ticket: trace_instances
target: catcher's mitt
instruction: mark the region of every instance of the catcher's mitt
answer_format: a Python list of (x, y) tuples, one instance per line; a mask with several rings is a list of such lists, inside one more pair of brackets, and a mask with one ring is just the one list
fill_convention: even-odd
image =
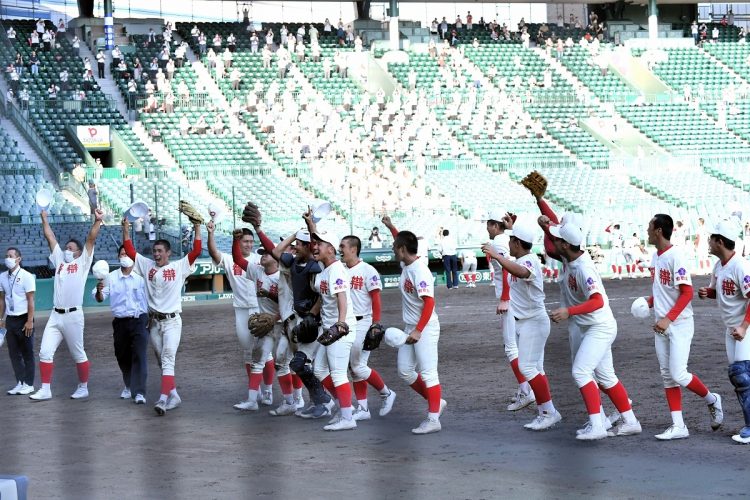
[(257, 205), (251, 202), (248, 202), (245, 207), (243, 211), (241, 219), (245, 222), (249, 223), (254, 226), (259, 226), (261, 223), (261, 213)]
[(316, 340), (318, 336), (319, 323), (314, 316), (305, 316), (300, 323), (293, 327), (290, 340), (295, 343), (310, 343)]
[(264, 313), (255, 313), (250, 316), (248, 322), (248, 327), (252, 335), (257, 338), (261, 338), (267, 335), (273, 328), (276, 322), (274, 314)]
[(349, 328), (347, 324), (343, 322), (337, 322), (329, 328), (322, 333), (318, 339), (318, 342), (323, 345), (326, 346), (330, 345), (349, 333)]
[(186, 215), (192, 224), (203, 224), (204, 220), (202, 215), (188, 202), (184, 200), (180, 200), (179, 205), (179, 211)]
[(548, 181), (543, 175), (536, 171), (532, 171), (521, 180), (521, 184), (525, 187), (538, 199), (543, 197), (546, 191), (548, 185)]
[(380, 343), (383, 338), (385, 333), (385, 329), (382, 325), (378, 323), (373, 323), (369, 328), (366, 334), (364, 341), (363, 349), (367, 351), (371, 351), (379, 347)]

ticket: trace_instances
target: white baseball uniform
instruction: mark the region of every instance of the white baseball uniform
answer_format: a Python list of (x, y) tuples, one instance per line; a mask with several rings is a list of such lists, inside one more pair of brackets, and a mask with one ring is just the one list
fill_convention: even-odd
[[(180, 314), (182, 310), (182, 289), (185, 282), (193, 270), (188, 255), (177, 261), (172, 261), (161, 267), (157, 267), (154, 261), (145, 257), (140, 254), (136, 254), (135, 265), (136, 272), (145, 278), (147, 299), (151, 316), (150, 338), (157, 355), (161, 361), (162, 375), (174, 375), (176, 353), (180, 342), (182, 322)], [(169, 316), (161, 320), (152, 313)]]
[(518, 348), (519, 370), (528, 381), (545, 372), (543, 366), (545, 345), (550, 332), (550, 321), (544, 304), (545, 296), (543, 289), (543, 279), (541, 265), (537, 256), (533, 252), (516, 259), (516, 263), (529, 270), (530, 274), (526, 279), (520, 279), (515, 276), (510, 276), (510, 285), (512, 313), (515, 317), (515, 335)]
[[(420, 340), (414, 344), (404, 344), (399, 348), (397, 364), (400, 377), (409, 385), (413, 385), (419, 374), (427, 388), (439, 385), (438, 369), (438, 344), (440, 333), (440, 327), (437, 313), (433, 310), (431, 317), (422, 332)], [(424, 305), (422, 297), (434, 297), (434, 278), (427, 265), (426, 259), (420, 257), (410, 264), (402, 267), (399, 285), (402, 297), (404, 330), (407, 335), (414, 331), (420, 320)]]
[[(518, 347), (516, 341), (515, 322), (512, 310), (510, 310), (501, 316), (500, 325), (503, 336), (504, 350), (507, 358), (511, 362), (518, 357)], [(503, 269), (499, 262), (490, 258), (490, 264), (493, 274), (493, 280), (495, 288), (495, 293), (497, 300), (502, 297), (504, 285), (503, 280)], [(505, 258), (511, 259), (509, 248), (509, 241), (510, 237), (504, 233), (494, 237), (490, 243), (493, 249)]]
[(53, 250), (49, 258), (56, 270), (54, 281), (53, 308), (42, 336), (39, 357), (40, 362), (52, 363), (56, 349), (64, 339), (67, 344), (72, 357), (76, 363), (82, 363), (88, 361), (84, 348), (84, 316), (82, 308), (84, 290), (87, 277), (93, 261), (93, 247), (90, 253), (84, 244), (81, 255), (70, 263), (65, 263), (64, 254), (58, 243)]
[(732, 329), (741, 325), (744, 320), (748, 305), (747, 297), (750, 292), (750, 262), (738, 254), (734, 254), (724, 266), (720, 260), (715, 264), (709, 288), (716, 290), (716, 297), (725, 329), (725, 344), (729, 364), (741, 361), (750, 360), (750, 343), (747, 338), (740, 341), (735, 340), (731, 335)]
[(356, 326), (357, 322), (350, 292), (350, 279), (344, 264), (337, 260), (331, 264), (315, 277), (313, 289), (319, 293), (322, 301), (321, 310), (321, 325), (324, 331), (331, 327), (338, 321), (339, 311), (337, 295), (341, 293), (345, 294), (346, 300), (346, 323), (349, 327), (349, 333), (328, 346), (320, 346), (313, 365), (315, 375), (319, 380), (323, 380), (330, 374), (334, 387), (349, 383), (347, 373), (352, 345), (356, 336)]
[(294, 354), (287, 336), (290, 333), (296, 321), (290, 319), (294, 314), (294, 305), (290, 271), (288, 268), (279, 264), (279, 274), (280, 272), (278, 287), (279, 313), (283, 324), (286, 330), (283, 335), (279, 335), (278, 341), (274, 349), (274, 356), (277, 366), (277, 377), (281, 377), (291, 374), (289, 364)]
[[(237, 336), (244, 353), (245, 364), (252, 364), (252, 351), (255, 339), (250, 335), (248, 327), (248, 319), (251, 314), (258, 312), (258, 301), (255, 281), (249, 278), (239, 265), (235, 263), (231, 254), (222, 253), (220, 265), (225, 271), (228, 280), (233, 292), (233, 303), (235, 315), (235, 323)], [(251, 266), (260, 264), (260, 255), (253, 253), (246, 258), (249, 270)]]
[[(685, 386), (691, 382), (692, 374), (688, 372), (687, 366), (694, 329), (693, 313), (692, 304), (688, 304), (663, 335), (654, 334), (656, 352), (665, 388), (680, 386)], [(652, 255), (651, 268), (653, 279), (652, 289), (655, 314), (657, 320), (664, 318), (674, 306), (680, 294), (679, 285), (692, 285), (688, 262), (680, 248), (672, 246), (660, 254), (656, 252)]]
[(351, 268), (344, 266), (350, 277), (350, 294), (356, 319), (356, 336), (351, 350), (350, 365), (354, 382), (366, 380), (370, 377), (372, 371), (368, 366), (370, 351), (363, 350), (364, 341), (367, 331), (372, 324), (372, 299), (369, 293), (375, 290), (382, 290), (382, 284), (379, 273), (371, 265), (361, 260)]
[(610, 235), (611, 248), (610, 253), (610, 264), (614, 266), (621, 266), (626, 263), (626, 260), (624, 252), (624, 237), (619, 229), (612, 228)]
[[(256, 292), (264, 291), (264, 295), (256, 297), (259, 312), (279, 316), (278, 292), (280, 272), (278, 270), (271, 274), (267, 274), (261, 265), (248, 264), (246, 278), (253, 281)], [(251, 337), (252, 341), (251, 358), (252, 362), (251, 373), (262, 374), (266, 363), (273, 349), (275, 342), (281, 335), (282, 323), (278, 320), (274, 326), (273, 331), (261, 338)]]

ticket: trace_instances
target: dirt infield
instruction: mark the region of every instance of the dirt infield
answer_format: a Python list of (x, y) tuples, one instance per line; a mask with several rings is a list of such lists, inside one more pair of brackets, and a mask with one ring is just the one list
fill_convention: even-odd
[[(614, 349), (615, 368), (629, 391), (644, 432), (636, 436), (585, 443), (575, 441), (574, 431), (586, 421), (585, 408), (571, 376), (567, 333), (564, 326), (553, 325), (545, 365), (563, 422), (544, 434), (525, 431), (521, 426), (533, 417), (531, 409), (512, 414), (504, 410), (516, 384), (504, 358), (490, 286), (452, 291), (439, 288), (436, 301), (442, 327), (440, 346), (440, 376), (447, 405), (441, 434), (414, 437), (409, 431), (424, 417), (426, 403), (396, 378), (396, 352), (384, 345), (370, 359), (398, 395), (392, 414), (363, 423), (353, 432), (327, 433), (321, 429), (324, 422), (269, 416), (266, 411), (242, 414), (231, 407), (246, 393), (246, 379), (234, 331), (232, 305), (227, 302), (189, 306), (183, 314), (184, 331), (177, 361), (177, 384), (184, 405), (161, 419), (151, 409), (160, 382), (154, 357), (150, 357), (149, 404), (141, 407), (118, 399), (122, 384), (113, 353), (109, 310), (97, 309), (86, 314), (86, 348), (92, 363), (89, 401), (81, 402), (68, 399), (76, 384), (75, 368), (64, 345), (57, 352), (52, 401), (32, 404), (25, 396), (0, 396), (0, 474), (24, 474), (30, 477), (30, 498), (318, 498), (336, 496), (364, 498), (404, 498), (697, 497), (712, 495), (748, 495), (747, 459), (750, 449), (733, 443), (729, 437), (742, 425), (742, 415), (727, 376), (723, 334), (715, 303), (695, 300), (696, 326), (690, 369), (724, 397), (725, 423), (721, 431), (711, 432), (706, 404), (693, 394), (684, 394), (683, 407), (691, 439), (660, 443), (652, 437), (670, 424), (649, 326), (629, 316), (631, 297), (646, 294), (650, 285), (645, 279), (606, 282), (620, 329)], [(400, 299), (395, 289), (384, 292), (384, 324), (400, 326)], [(14, 377), (5, 351), (0, 358), (0, 387), (12, 387)], [(547, 285), (548, 302), (558, 301), (558, 285)], [(41, 339), (44, 320), (37, 321), (37, 345)], [(378, 409), (377, 396), (370, 392), (371, 408)], [(696, 286), (708, 279), (696, 278)]]

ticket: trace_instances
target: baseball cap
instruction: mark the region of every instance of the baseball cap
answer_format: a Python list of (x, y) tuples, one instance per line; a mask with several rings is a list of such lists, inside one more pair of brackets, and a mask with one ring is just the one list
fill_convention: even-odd
[(318, 230), (314, 235), (315, 237), (320, 240), (330, 244), (338, 251), (340, 243), (340, 238), (333, 231), (329, 230)]
[(501, 209), (491, 209), (487, 214), (487, 220), (502, 221), (505, 216), (507, 212)]
[(713, 229), (711, 234), (717, 234), (731, 241), (736, 241), (740, 234), (741, 230), (741, 226), (736, 218), (729, 219), (720, 220)]
[(525, 221), (517, 221), (513, 226), (512, 230), (505, 233), (527, 243), (534, 243), (537, 235), (536, 228), (528, 222), (524, 220)]
[(551, 226), (549, 229), (552, 236), (559, 238), (574, 246), (580, 246), (583, 240), (583, 234), (579, 227), (571, 223), (567, 223), (563, 225)]
[(309, 243), (311, 241), (310, 234), (306, 229), (301, 229), (297, 231), (296, 235), (296, 239), (305, 242)]

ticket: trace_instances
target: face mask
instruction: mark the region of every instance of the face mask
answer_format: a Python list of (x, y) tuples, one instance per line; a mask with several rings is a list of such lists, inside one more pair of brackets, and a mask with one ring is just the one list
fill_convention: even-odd
[(119, 262), (121, 267), (124, 268), (129, 268), (133, 266), (134, 264), (133, 260), (129, 257), (125, 256), (121, 258), (120, 257)]
[(12, 258), (9, 257), (5, 258), (5, 265), (8, 270), (15, 268), (16, 264), (16, 258)]
[(74, 252), (69, 250), (65, 250), (64, 253), (64, 259), (66, 263), (69, 263), (73, 261), (74, 259)]

